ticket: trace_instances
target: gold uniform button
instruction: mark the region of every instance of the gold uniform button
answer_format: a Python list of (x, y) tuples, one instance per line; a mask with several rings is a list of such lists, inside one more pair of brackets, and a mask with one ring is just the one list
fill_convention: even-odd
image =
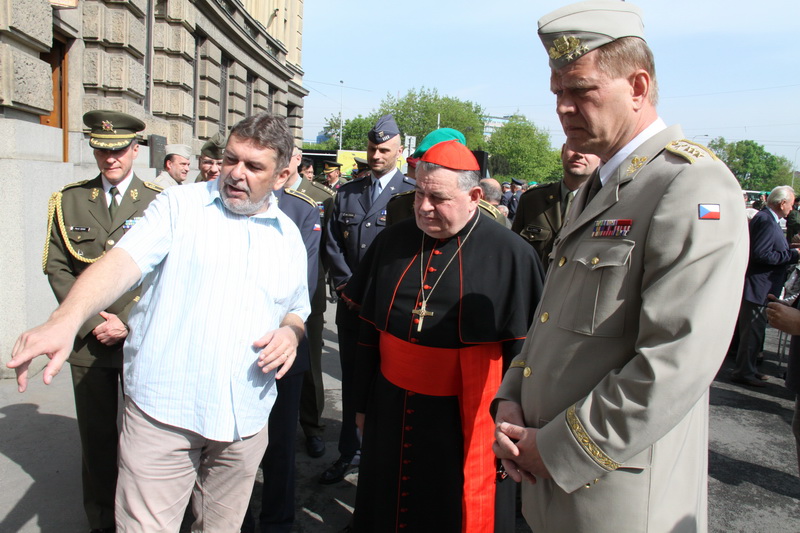
[(525, 378), (530, 377), (532, 373), (532, 369), (529, 367), (525, 367), (523, 371), (523, 375)]
[(109, 246), (113, 246), (115, 243), (116, 242), (112, 239), (109, 239), (107, 242), (107, 243)]
[(597, 257), (595, 257), (591, 259), (591, 264), (593, 265), (597, 265), (599, 263), (600, 259)]
[(563, 266), (567, 261), (566, 257), (564, 257), (562, 256), (559, 261), (558, 264), (559, 267)]
[(540, 317), (540, 321), (543, 323), (547, 322), (549, 319), (549, 314), (548, 312), (544, 312)]

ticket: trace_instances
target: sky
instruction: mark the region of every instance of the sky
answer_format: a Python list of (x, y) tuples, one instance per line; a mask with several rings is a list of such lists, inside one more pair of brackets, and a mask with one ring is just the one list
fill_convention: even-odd
[[(402, 96), (414, 88), (437, 89), (440, 95), (472, 101), (482, 106), (488, 116), (504, 116), (519, 112), (550, 133), (554, 149), (565, 140), (555, 112), (555, 97), (550, 93), (548, 57), (536, 34), (537, 19), (569, 2), (550, 0), (411, 0), (395, 3), (354, 0), (305, 0), (302, 56), (303, 84), (310, 92), (304, 104), (304, 139), (313, 142), (329, 117), (342, 111), (345, 119), (372, 113), (387, 95)], [(800, 46), (800, 3), (795, 0), (673, 0), (640, 0), (636, 3), (643, 11), (646, 37), (655, 56), (660, 98), (658, 112), (667, 124), (680, 124), (687, 139), (704, 144), (721, 135), (728, 141), (752, 139), (774, 154), (785, 156), (800, 171)]]

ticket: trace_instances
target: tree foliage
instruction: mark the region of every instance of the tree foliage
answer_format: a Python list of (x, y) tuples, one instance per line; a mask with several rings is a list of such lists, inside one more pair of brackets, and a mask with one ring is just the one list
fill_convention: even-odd
[(751, 140), (728, 142), (721, 136), (710, 141), (709, 146), (730, 169), (741, 185), (742, 189), (767, 191), (779, 185), (791, 184), (792, 166), (787, 158), (768, 153), (763, 146)]
[(558, 151), (552, 150), (549, 134), (521, 115), (513, 115), (503, 126), (496, 130), (488, 142), (488, 148), (491, 158), (490, 168), (494, 177), (517, 178), (526, 181), (533, 181), (544, 182), (561, 180), (562, 174), (562, 168)]
[[(367, 150), (367, 134), (374, 124), (377, 119), (377, 115), (370, 115), (366, 117), (359, 115), (357, 117), (345, 120), (342, 126), (342, 150)], [(338, 142), (340, 122), (339, 121), (339, 113), (328, 118), (324, 130), (325, 134), (331, 138), (324, 143), (328, 149), (337, 150), (339, 146)]]
[(389, 113), (393, 115), (401, 131), (406, 135), (416, 136), (418, 143), (428, 134), (439, 127), (446, 127), (456, 129), (464, 134), (469, 148), (473, 150), (483, 149), (485, 145), (483, 134), (484, 127), (483, 116), (484, 112), (480, 105), (448, 96), (441, 96), (436, 89), (427, 89), (423, 87), (418, 90), (412, 88), (405, 96), (395, 97), (389, 94), (383, 99), (376, 115), (380, 116)]

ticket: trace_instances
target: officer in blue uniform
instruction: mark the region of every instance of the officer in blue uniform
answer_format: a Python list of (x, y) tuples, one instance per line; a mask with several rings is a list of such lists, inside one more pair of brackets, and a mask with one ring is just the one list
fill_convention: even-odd
[[(397, 163), (402, 151), (400, 132), (392, 116), (381, 116), (368, 134), (368, 162), (371, 173), (340, 186), (335, 198), (330, 220), (326, 228), (326, 260), (334, 287), (341, 293), (372, 241), (386, 226), (386, 206), (392, 195), (414, 189), (415, 182), (401, 173), (397, 168)], [(337, 305), (336, 321), (338, 332), (340, 359), (342, 370), (342, 403), (343, 417), (338, 446), (340, 458), (320, 476), (320, 484), (330, 484), (341, 481), (351, 466), (357, 466), (359, 460), (360, 440), (356, 430), (352, 379), (359, 323), (358, 312), (347, 307), (347, 303), (340, 299)]]
[[(305, 336), (297, 349), (297, 356), (291, 368), (277, 383), (278, 396), (271, 412), (268, 423), (269, 443), (261, 464), (265, 473), (262, 491), (262, 503), (259, 518), (259, 532), (290, 533), (295, 517), (295, 441), (302, 388), (305, 374), (309, 367), (309, 340)], [(319, 208), (316, 202), (307, 195), (294, 189), (281, 187), (274, 192), (280, 209), (292, 220), (299, 229), (308, 253), (308, 279), (309, 295), (314, 294), (318, 278), (320, 243), (322, 233)], [(241, 530), (245, 532), (255, 532), (255, 522), (249, 506)], [(292, 160), (291, 165), (296, 178), (297, 164)], [(290, 176), (289, 181), (295, 180)]]

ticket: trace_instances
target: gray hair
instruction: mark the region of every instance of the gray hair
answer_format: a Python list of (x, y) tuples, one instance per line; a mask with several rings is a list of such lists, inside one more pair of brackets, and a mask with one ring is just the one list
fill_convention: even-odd
[(479, 171), (451, 169), (434, 163), (424, 161), (420, 161), (417, 165), (417, 177), (421, 173), (430, 173), (440, 168), (446, 169), (456, 173), (458, 177), (458, 188), (463, 191), (468, 191), (473, 188), (480, 186), (480, 175)]
[(648, 98), (653, 107), (658, 103), (658, 86), (656, 78), (655, 63), (653, 54), (646, 42), (638, 37), (623, 37), (596, 49), (598, 67), (600, 71), (613, 78), (625, 78), (637, 69), (642, 69), (649, 73), (651, 83)]
[(770, 193), (767, 199), (767, 205), (771, 207), (775, 207), (779, 206), (782, 201), (787, 200), (795, 195), (793, 188), (790, 186), (787, 185), (783, 186), (778, 186), (773, 189)]
[(266, 113), (261, 113), (249, 117), (236, 124), (231, 131), (230, 136), (235, 136), (252, 142), (261, 148), (267, 148), (275, 151), (276, 173), (288, 167), (294, 148), (294, 140), (286, 121), (283, 117)]
[(483, 192), (484, 200), (490, 203), (499, 203), (502, 198), (502, 189), (499, 183), (493, 178), (485, 178), (480, 180), (480, 186)]

